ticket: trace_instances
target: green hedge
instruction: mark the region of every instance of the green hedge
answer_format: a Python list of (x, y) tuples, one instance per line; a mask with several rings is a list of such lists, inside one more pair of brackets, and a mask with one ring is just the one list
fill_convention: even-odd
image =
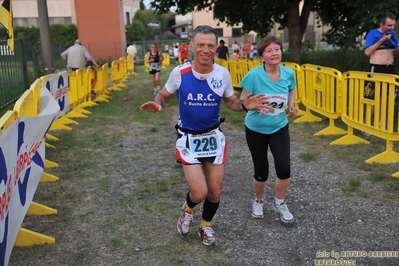
[[(300, 64), (312, 64), (321, 66), (330, 67), (338, 70), (342, 72), (353, 70), (354, 71), (369, 71), (369, 58), (364, 53), (364, 49), (348, 49), (320, 50), (315, 50), (302, 52)], [(292, 62), (290, 54), (286, 51), (283, 56), (283, 61)], [(394, 62), (398, 74), (399, 72), (399, 59)]]

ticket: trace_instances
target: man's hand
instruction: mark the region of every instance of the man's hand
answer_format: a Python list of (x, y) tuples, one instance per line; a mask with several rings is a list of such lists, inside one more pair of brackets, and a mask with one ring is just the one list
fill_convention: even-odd
[(162, 110), (162, 106), (157, 103), (153, 101), (150, 101), (145, 103), (140, 106), (140, 111), (154, 112), (158, 112)]
[(253, 96), (251, 95), (253, 94), (249, 94), (244, 98), (243, 102), (244, 106), (249, 110), (258, 110), (267, 109), (270, 107), (272, 108), (268, 102), (268, 97), (265, 96), (265, 94), (260, 94)]

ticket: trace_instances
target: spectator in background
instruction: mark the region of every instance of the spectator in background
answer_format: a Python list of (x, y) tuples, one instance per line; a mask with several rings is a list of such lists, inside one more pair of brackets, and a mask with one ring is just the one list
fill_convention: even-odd
[(244, 48), (245, 50), (245, 57), (246, 59), (250, 59), (251, 47), (251, 43), (247, 42), (249, 43), (246, 43), (244, 47), (246, 48)]
[[(90, 79), (91, 87), (91, 94), (92, 96), (96, 96), (95, 90), (94, 89), (97, 82), (97, 79), (95, 77)], [(86, 68), (89, 69), (93, 69), (95, 72), (96, 66), (94, 64), (94, 62), (90, 60), (88, 60), (85, 65)]]
[(155, 95), (159, 92), (160, 88), (160, 78), (161, 66), (163, 59), (164, 59), (162, 54), (158, 49), (158, 45), (154, 43), (152, 43), (150, 47), (150, 51), (148, 52), (146, 57), (147, 61), (150, 65), (149, 69), (149, 73), (151, 76), (152, 81), (154, 86), (154, 95)]
[(241, 49), (237, 49), (235, 52), (235, 55), (236, 59), (242, 59), (242, 54)]
[(188, 60), (188, 46), (185, 42), (184, 40), (183, 40), (179, 48), (180, 58), (180, 59), (182, 63), (186, 63)]
[[(396, 16), (390, 12), (387, 12), (379, 17), (379, 28), (371, 29), (367, 34), (365, 38), (366, 40), (364, 48), (365, 48), (365, 55), (369, 57), (370, 72), (390, 74), (396, 75), (396, 70), (394, 64), (394, 54), (399, 51), (399, 47), (398, 40), (395, 30)], [(374, 92), (363, 96), (370, 99), (374, 99)], [(373, 105), (372, 110), (374, 116), (374, 107)], [(381, 123), (381, 116), (378, 121)], [(389, 90), (387, 92), (389, 95)]]
[(239, 44), (238, 46), (237, 42), (236, 40), (232, 46), (233, 51), (235, 51), (239, 49)]
[(133, 61), (137, 60), (136, 59), (137, 51), (137, 47), (136, 49), (135, 43), (133, 43), (129, 45), (126, 50), (127, 55), (131, 55), (133, 57)]
[(95, 66), (99, 67), (99, 66), (95, 61), (91, 54), (89, 52), (85, 47), (81, 45), (81, 43), (79, 39), (75, 40), (74, 45), (70, 47), (62, 53), (61, 52), (61, 57), (65, 60), (67, 61), (67, 70), (72, 71), (79, 70), (77, 69), (84, 68), (87, 60), (91, 60)]
[(223, 44), (225, 44), (224, 40), (220, 40), (219, 43), (219, 47), (216, 49), (217, 57), (218, 58), (226, 60), (230, 59), (229, 58), (229, 54), (228, 47)]
[(174, 45), (173, 50), (173, 55), (176, 59), (176, 65), (180, 64), (179, 63), (179, 44), (178, 42)]

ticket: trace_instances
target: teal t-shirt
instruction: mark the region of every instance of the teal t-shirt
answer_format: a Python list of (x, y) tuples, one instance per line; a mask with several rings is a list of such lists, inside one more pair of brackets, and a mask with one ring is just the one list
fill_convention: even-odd
[(274, 113), (261, 114), (257, 111), (249, 111), (245, 118), (245, 125), (250, 129), (256, 132), (264, 134), (272, 134), (288, 124), (288, 119), (285, 112), (285, 109), (288, 104), (289, 91), (294, 89), (296, 87), (296, 83), (293, 70), (284, 66), (279, 66), (280, 70), (280, 77), (275, 83), (269, 78), (264, 69), (263, 65), (259, 66), (254, 68), (249, 71), (240, 83), (240, 86), (253, 95), (261, 94), (265, 94), (270, 97), (269, 101), (274, 108)]

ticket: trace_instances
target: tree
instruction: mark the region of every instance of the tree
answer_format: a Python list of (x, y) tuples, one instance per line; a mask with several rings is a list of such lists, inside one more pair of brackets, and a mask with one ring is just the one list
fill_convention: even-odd
[(152, 0), (151, 7), (157, 10), (161, 13), (167, 12), (171, 7), (176, 6), (179, 13), (184, 14), (197, 10), (213, 10), (215, 18), (222, 22), (232, 26), (241, 23), (243, 32), (247, 33), (252, 30), (256, 32), (261, 36), (267, 35), (271, 30), (275, 23), (280, 23), (282, 28), (288, 27), (289, 31), (289, 50), (295, 62), (299, 62), (301, 53), (301, 41), (306, 29), (310, 12), (314, 9), (316, 0), (303, 0), (303, 7), (300, 12), (300, 0), (249, 0), (240, 2), (240, 4), (232, 4), (230, 0), (211, 0), (207, 1), (197, 0)]
[(386, 11), (390, 11), (395, 14), (399, 15), (399, 6), (396, 0), (377, 1), (373, 0), (336, 0), (332, 1), (314, 0), (302, 0), (303, 7), (300, 9), (300, 0), (249, 0), (240, 2), (240, 4), (232, 4), (230, 0), (211, 0), (207, 1), (197, 0), (152, 0), (151, 6), (162, 13), (167, 11), (172, 7), (177, 7), (176, 11), (182, 14), (197, 10), (213, 10), (215, 18), (230, 25), (237, 25), (242, 22), (242, 28), (245, 33), (251, 30), (257, 32), (260, 36), (264, 36), (269, 33), (275, 23), (279, 23), (282, 28), (288, 28), (289, 32), (289, 51), (294, 62), (300, 63), (302, 39), (308, 23), (310, 12), (315, 12), (317, 18), (325, 25), (331, 26), (331, 29), (325, 35), (325, 39), (328, 43), (343, 46), (355, 46), (357, 37), (372, 28), (378, 26), (377, 17), (382, 13)]
[[(139, 41), (149, 39), (154, 39), (154, 35), (158, 34), (169, 29), (174, 23), (174, 13), (169, 11), (163, 14), (159, 14), (153, 10), (140, 10), (136, 12), (131, 25), (126, 26), (126, 39), (129, 41)], [(160, 24), (159, 28), (148, 27), (148, 23), (156, 23)]]
[(49, 20), (48, 16), (47, 3), (45, 0), (38, 0), (37, 3), (38, 7), (40, 35), (41, 40), (42, 54), (42, 58), (45, 69), (44, 71), (46, 75), (54, 72), (53, 62), (52, 57), (52, 51)]
[(353, 0), (351, 1), (341, 1), (337, 2), (333, 1), (324, 1), (317, 6), (318, 13), (317, 14), (321, 22), (328, 24), (332, 27), (330, 30), (324, 34), (325, 40), (329, 43), (342, 47), (353, 47), (360, 44), (355, 40), (373, 28), (379, 27), (378, 18), (379, 16), (387, 11), (389, 11), (399, 16), (399, 6), (396, 0), (375, 1), (373, 0)]

